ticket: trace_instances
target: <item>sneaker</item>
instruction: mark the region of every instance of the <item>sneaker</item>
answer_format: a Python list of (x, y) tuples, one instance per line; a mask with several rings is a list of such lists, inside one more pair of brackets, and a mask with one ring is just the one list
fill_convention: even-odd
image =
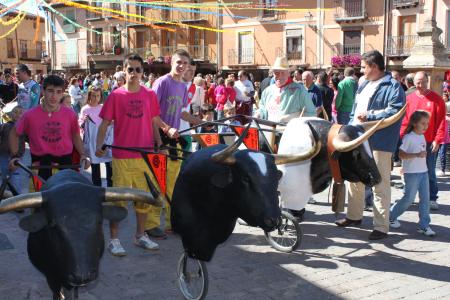
[(439, 177), (444, 177), (446, 175), (445, 172), (446, 171), (438, 170), (440, 171), (436, 172), (436, 175)]
[(400, 161), (394, 161), (394, 165), (393, 163), (394, 167), (401, 167), (402, 166), (402, 162)]
[(155, 227), (155, 228), (148, 230), (145, 231), (148, 236), (159, 240), (167, 239), (167, 235), (158, 227)]
[(430, 227), (426, 227), (428, 228), (422, 229), (418, 228), (417, 230), (418, 232), (430, 237), (435, 236), (436, 234)]
[(316, 200), (311, 197), (310, 197), (307, 203), (310, 204), (316, 204)]
[(430, 209), (433, 210), (438, 210), (439, 208), (439, 206), (437, 202), (435, 201), (430, 201)]
[(111, 239), (108, 245), (108, 249), (110, 253), (114, 256), (122, 257), (126, 255), (126, 252), (122, 246), (119, 239)]
[(145, 234), (138, 238), (135, 238), (135, 242), (134, 242), (136, 246), (143, 248), (146, 250), (159, 250), (159, 245), (156, 243), (150, 240), (150, 238), (146, 235), (148, 234)]
[(390, 221), (390, 225), (388, 225), (392, 228), (396, 229), (401, 227), (401, 225), (399, 221), (397, 220), (393, 220), (395, 221)]
[(371, 212), (373, 211), (373, 206), (371, 205), (367, 205), (364, 207), (364, 211)]

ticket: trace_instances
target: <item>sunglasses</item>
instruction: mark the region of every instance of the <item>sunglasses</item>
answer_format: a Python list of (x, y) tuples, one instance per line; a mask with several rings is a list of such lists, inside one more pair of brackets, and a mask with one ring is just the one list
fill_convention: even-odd
[(142, 73), (142, 71), (143, 71), (141, 67), (135, 67), (137, 68), (129, 67), (128, 66), (127, 71), (128, 73), (132, 73), (134, 71), (137, 73)]

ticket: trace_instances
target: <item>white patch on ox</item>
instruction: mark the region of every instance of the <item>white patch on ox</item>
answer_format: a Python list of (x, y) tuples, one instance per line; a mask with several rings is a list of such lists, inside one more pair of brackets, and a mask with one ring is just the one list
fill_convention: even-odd
[[(284, 173), (279, 183), (279, 190), (281, 194), (282, 207), (290, 209), (299, 210), (304, 208), (308, 200), (312, 195), (312, 186), (310, 178), (311, 168), (311, 161), (309, 160), (304, 162), (278, 165), (278, 169)], [(307, 151), (311, 148), (313, 143), (309, 126), (304, 121), (312, 118), (297, 118), (291, 120), (286, 127), (281, 138), (278, 153), (281, 154), (293, 154)]]
[(262, 175), (267, 175), (267, 169), (266, 158), (264, 154), (255, 152), (249, 152), (248, 154), (253, 161), (257, 164)]
[[(369, 157), (373, 158), (373, 155), (372, 150), (368, 141), (367, 139), (363, 144), (364, 148), (366, 152), (369, 156)], [(359, 134), (358, 132), (359, 136), (363, 135), (364, 134), (360, 132)]]

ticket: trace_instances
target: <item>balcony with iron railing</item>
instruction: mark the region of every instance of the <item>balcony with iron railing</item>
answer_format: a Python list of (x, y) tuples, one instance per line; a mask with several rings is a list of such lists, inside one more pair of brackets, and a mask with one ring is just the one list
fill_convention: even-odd
[(406, 35), (404, 36), (388, 36), (386, 43), (386, 55), (390, 57), (406, 57), (411, 54), (411, 50), (414, 46), (417, 41), (418, 41), (419, 37), (418, 35)]
[(394, 8), (403, 8), (414, 7), (418, 5), (420, 1), (418, 0), (393, 0), (393, 4)]
[(363, 50), (365, 49), (361, 49), (361, 44), (359, 43), (355, 43), (357, 44), (335, 44), (332, 49), (334, 55), (343, 55), (360, 54), (365, 51)]
[(335, 12), (334, 17), (336, 22), (348, 22), (362, 20), (367, 19), (366, 0), (334, 0), (335, 8)]
[(278, 47), (276, 50), (276, 56), (279, 57), (286, 57), (288, 60), (290, 64), (297, 64), (301, 62), (303, 57), (303, 55), (302, 51), (286, 51), (288, 50), (282, 47)]
[(42, 49), (30, 48), (22, 48), (19, 53), (19, 57), (21, 60), (25, 60), (40, 61), (42, 57), (42, 53), (43, 51)]
[(228, 52), (228, 63), (229, 65), (250, 64), (254, 64), (254, 48), (242, 48), (238, 49), (229, 49)]
[(186, 23), (193, 23), (198, 22), (207, 21), (207, 18), (205, 14), (201, 14), (200, 11), (200, 9), (192, 9), (189, 11), (179, 11), (178, 13), (178, 17), (179, 21)]
[(138, 54), (145, 60), (153, 59), (158, 60), (167, 56), (171, 56), (175, 50), (180, 49), (184, 49), (188, 51), (193, 59), (199, 61), (215, 61), (216, 57), (215, 53), (210, 46), (206, 45), (185, 45), (181, 46), (167, 46), (159, 47), (155, 46), (143, 48), (130, 48), (127, 53), (134, 53)]
[(80, 66), (78, 54), (76, 53), (72, 53), (74, 54), (62, 54), (59, 56), (61, 68), (77, 68)]

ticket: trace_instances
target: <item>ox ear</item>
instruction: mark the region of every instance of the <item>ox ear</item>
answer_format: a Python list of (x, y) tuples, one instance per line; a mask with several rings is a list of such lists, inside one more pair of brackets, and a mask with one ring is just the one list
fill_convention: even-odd
[(104, 203), (103, 206), (102, 210), (103, 218), (109, 220), (109, 221), (118, 222), (122, 221), (127, 215), (127, 209), (122, 207), (112, 205)]
[(232, 183), (233, 180), (232, 175), (229, 169), (228, 170), (221, 172), (217, 173), (211, 177), (211, 183), (215, 186), (219, 188), (224, 188), (231, 183)]
[(37, 212), (23, 218), (19, 221), (19, 225), (21, 229), (27, 232), (33, 233), (38, 231), (45, 227), (48, 223), (47, 219), (44, 213), (42, 212)]

